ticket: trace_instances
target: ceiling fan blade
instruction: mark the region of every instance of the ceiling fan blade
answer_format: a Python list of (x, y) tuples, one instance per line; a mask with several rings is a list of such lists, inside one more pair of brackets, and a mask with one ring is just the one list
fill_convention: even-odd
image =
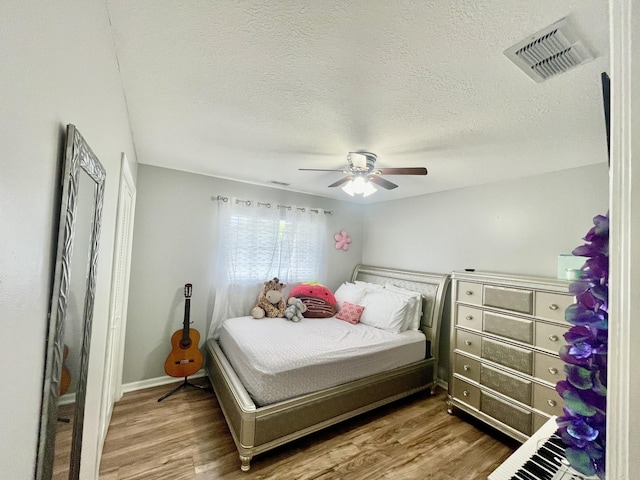
[(427, 169), (424, 167), (401, 167), (397, 168), (382, 168), (376, 169), (376, 172), (380, 172), (380, 174), (385, 175), (427, 175)]
[(377, 175), (369, 175), (368, 178), (371, 182), (375, 183), (388, 190), (394, 189), (395, 188), (399, 186)]
[(330, 185), (327, 187), (336, 187), (341, 185), (349, 181), (354, 177), (350, 176), (346, 176)]
[(300, 171), (324, 171), (339, 172), (348, 173), (343, 169), (318, 169), (302, 168), (297, 169)]

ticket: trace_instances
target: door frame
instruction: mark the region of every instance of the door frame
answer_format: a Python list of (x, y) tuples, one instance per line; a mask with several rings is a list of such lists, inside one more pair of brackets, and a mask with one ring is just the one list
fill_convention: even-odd
[[(122, 377), (126, 331), (131, 258), (136, 198), (136, 186), (126, 154), (122, 153), (119, 185), (112, 271), (111, 286), (106, 344), (103, 381), (101, 395), (98, 440), (98, 457), (96, 465), (96, 479), (98, 477), (103, 445), (106, 437), (114, 405), (122, 396)], [(121, 312), (119, 324), (117, 325), (117, 311)]]
[(640, 241), (640, 173), (633, 171), (633, 163), (638, 169), (640, 152), (640, 134), (637, 127), (640, 120), (640, 62), (634, 61), (640, 51), (640, 10), (633, 0), (611, 0), (609, 4), (610, 23), (611, 87), (611, 158), (610, 181), (610, 217), (609, 318), (607, 413), (607, 441), (606, 476), (612, 479), (628, 479), (635, 478), (640, 467), (640, 445), (635, 437), (640, 430), (640, 407), (636, 400), (640, 394), (640, 385), (637, 380), (634, 353), (640, 339), (640, 325), (637, 320), (637, 313), (640, 309)]

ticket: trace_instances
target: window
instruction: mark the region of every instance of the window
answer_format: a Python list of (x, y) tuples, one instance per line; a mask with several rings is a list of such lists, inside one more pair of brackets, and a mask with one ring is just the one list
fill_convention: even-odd
[(276, 277), (286, 284), (308, 281), (323, 282), (326, 245), (326, 224), (324, 210), (290, 206), (281, 206), (232, 199), (219, 203), (218, 218), (217, 266), (214, 309), (209, 336), (217, 336), (218, 328), (224, 319), (249, 314), (256, 301), (264, 282)]
[(324, 214), (306, 209), (293, 212), (287, 208), (270, 211), (268, 207), (262, 205), (252, 208), (248, 206), (240, 207), (238, 211), (230, 213), (220, 226), (221, 239), (221, 251), (226, 252), (225, 257), (227, 266), (227, 277), (230, 283), (238, 283), (263, 282), (275, 276), (285, 282), (319, 281), (323, 270), (325, 243), (325, 229)]

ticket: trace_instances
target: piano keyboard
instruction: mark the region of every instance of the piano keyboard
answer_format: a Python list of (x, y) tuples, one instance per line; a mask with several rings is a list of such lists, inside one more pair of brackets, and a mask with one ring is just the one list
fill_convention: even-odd
[(556, 417), (552, 417), (531, 437), (488, 477), (488, 480), (598, 480), (595, 476), (586, 477), (578, 473), (570, 467), (564, 456), (564, 445), (556, 432)]

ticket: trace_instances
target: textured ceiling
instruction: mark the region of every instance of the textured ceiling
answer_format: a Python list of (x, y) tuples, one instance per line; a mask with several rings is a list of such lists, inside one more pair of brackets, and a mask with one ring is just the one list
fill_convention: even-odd
[[(343, 176), (338, 172), (298, 172), (298, 168), (343, 169), (348, 151), (365, 150), (378, 154), (377, 167), (425, 166), (430, 171), (427, 177), (388, 176), (400, 187), (391, 191), (381, 191), (361, 201), (371, 203), (603, 162), (607, 162), (600, 73), (608, 70), (608, 5), (602, 0), (383, 1), (379, 0), (248, 1), (228, 0), (207, 1), (107, 0), (138, 159), (142, 163), (259, 184), (274, 180), (289, 183), (290, 190), (349, 200), (341, 189), (326, 187)], [(565, 16), (597, 59), (537, 85), (503, 55), (502, 51)]]

